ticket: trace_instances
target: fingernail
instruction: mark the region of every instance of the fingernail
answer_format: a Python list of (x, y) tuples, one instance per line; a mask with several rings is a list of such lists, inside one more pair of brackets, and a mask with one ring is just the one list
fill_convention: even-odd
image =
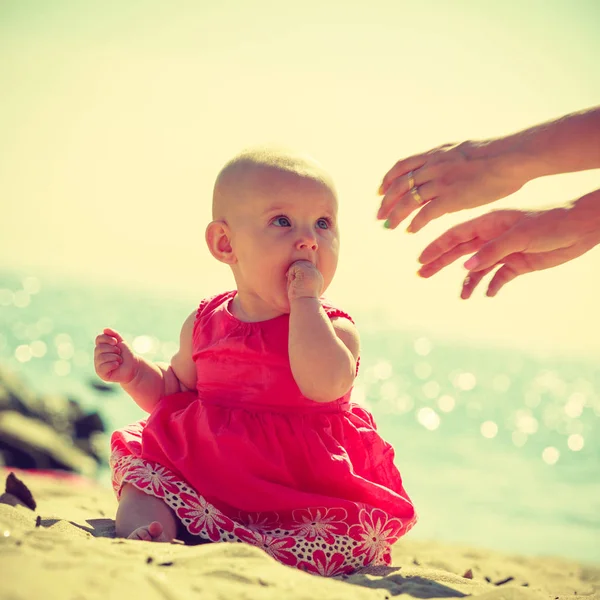
[(377, 193), (379, 195), (384, 195), (384, 189), (383, 182), (379, 187)]
[(385, 221), (383, 225), (385, 229), (390, 229), (391, 227), (391, 223), (389, 219)]
[(479, 259), (475, 256), (473, 256), (467, 260), (464, 264), (464, 267), (469, 270), (473, 269), (479, 265)]
[(405, 233), (414, 233), (413, 224), (411, 224), (413, 223), (409, 224), (405, 231), (407, 232)]

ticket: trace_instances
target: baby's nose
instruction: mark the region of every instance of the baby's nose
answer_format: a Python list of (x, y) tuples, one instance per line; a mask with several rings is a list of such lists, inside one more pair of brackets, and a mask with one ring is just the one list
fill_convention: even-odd
[(300, 235), (297, 241), (296, 245), (298, 249), (310, 249), (316, 251), (318, 247), (316, 237), (313, 233), (309, 233), (307, 232)]

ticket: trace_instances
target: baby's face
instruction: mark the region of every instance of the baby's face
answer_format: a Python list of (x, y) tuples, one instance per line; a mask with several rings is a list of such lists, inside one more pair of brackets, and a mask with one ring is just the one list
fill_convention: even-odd
[(237, 260), (234, 270), (239, 291), (251, 294), (271, 308), (283, 313), (289, 312), (289, 302), (287, 296), (287, 272), (292, 263), (303, 259), (314, 264), (321, 274), (324, 282), (322, 293), (327, 289), (336, 271), (339, 251), (339, 237), (337, 219), (337, 200), (334, 192), (322, 182), (288, 173), (271, 175), (249, 195), (236, 205), (236, 210), (229, 220), (231, 229), (231, 245)]

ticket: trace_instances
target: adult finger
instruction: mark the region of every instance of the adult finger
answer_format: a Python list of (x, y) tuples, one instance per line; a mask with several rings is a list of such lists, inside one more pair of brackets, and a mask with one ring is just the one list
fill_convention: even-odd
[(438, 197), (433, 199), (425, 204), (423, 206), (415, 216), (406, 230), (411, 233), (416, 233), (422, 229), (433, 220), (447, 214), (455, 211), (449, 204), (446, 198), (442, 198)]
[(383, 219), (387, 218), (391, 210), (402, 197), (413, 187), (419, 188), (430, 180), (431, 178), (426, 169), (421, 168), (414, 171), (410, 171), (396, 178), (388, 188), (381, 202), (377, 215), (377, 219)]
[(510, 264), (504, 264), (494, 275), (489, 284), (486, 294), (489, 297), (494, 297), (504, 285), (516, 278), (517, 276), (529, 271), (522, 272)]
[(494, 269), (494, 267), (490, 267), (482, 271), (478, 271), (470, 273), (465, 277), (461, 291), (461, 299), (466, 299), (470, 298), (474, 290), (483, 278), (486, 275)]
[(478, 224), (480, 217), (464, 222), (452, 227), (430, 243), (421, 253), (418, 259), (423, 265), (432, 262), (455, 247), (471, 240), (479, 237), (478, 233), (479, 229)]
[(456, 245), (448, 251), (443, 254), (436, 259), (423, 265), (418, 271), (419, 277), (428, 278), (435, 274), (445, 267), (452, 263), (462, 256), (478, 251), (485, 243), (485, 241), (478, 238), (476, 238), (467, 242)]
[(575, 245), (565, 248), (561, 248), (551, 251), (532, 254), (518, 253), (510, 255), (504, 259), (505, 265), (496, 272), (489, 285), (487, 295), (491, 297), (495, 296), (502, 287), (514, 279), (518, 276), (536, 271), (543, 270), (554, 267), (569, 261), (583, 253), (581, 248)]
[(417, 190), (419, 196), (408, 189), (401, 198), (397, 200), (395, 204), (388, 214), (385, 226), (389, 229), (394, 229), (407, 217), (414, 211), (420, 208), (421, 206), (434, 198), (434, 187), (432, 183), (426, 183), (419, 186)]
[(425, 164), (426, 160), (426, 154), (417, 154), (398, 161), (385, 175), (379, 188), (379, 194), (382, 195), (386, 194), (391, 185), (394, 180), (410, 171), (415, 171)]
[(537, 270), (534, 263), (540, 255), (530, 255), (522, 253), (513, 253), (503, 258), (503, 265), (494, 275), (488, 286), (487, 296), (492, 297), (496, 295), (502, 287), (514, 279), (518, 276)]
[(514, 210), (503, 210), (501, 211), (493, 211), (455, 225), (439, 236), (424, 249), (418, 259), (423, 264), (431, 262), (454, 247), (472, 239), (478, 238), (488, 241), (500, 236), (509, 230), (522, 216), (522, 211)]
[(470, 271), (478, 271), (499, 263), (506, 263), (510, 255), (521, 253), (527, 248), (527, 234), (520, 230), (515, 228), (508, 231), (489, 241), (473, 256), (469, 260), (465, 262), (464, 266)]

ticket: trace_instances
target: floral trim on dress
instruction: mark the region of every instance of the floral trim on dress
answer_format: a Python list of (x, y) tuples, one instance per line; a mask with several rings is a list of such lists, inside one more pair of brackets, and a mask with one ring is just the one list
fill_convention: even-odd
[(239, 513), (235, 520), (227, 516), (170, 471), (159, 465), (127, 454), (115, 444), (110, 460), (113, 490), (119, 497), (123, 484), (129, 483), (145, 493), (162, 499), (175, 513), (177, 517), (191, 534), (212, 542), (244, 542), (259, 547), (281, 563), (318, 575), (333, 576), (351, 573), (367, 565), (391, 565), (391, 545), (414, 525), (415, 519), (405, 523), (381, 510), (362, 504), (356, 504), (359, 509), (357, 523), (349, 524), (347, 510), (340, 508), (314, 507), (293, 511), (290, 523), (283, 523), (277, 512)]

